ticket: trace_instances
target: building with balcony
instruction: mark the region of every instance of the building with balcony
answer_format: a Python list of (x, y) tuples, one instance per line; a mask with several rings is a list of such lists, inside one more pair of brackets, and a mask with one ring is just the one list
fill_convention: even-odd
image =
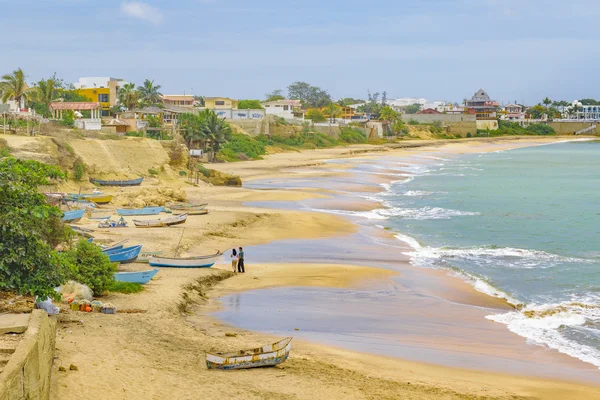
[(489, 95), (482, 89), (479, 89), (474, 95), (471, 99), (466, 102), (465, 108), (472, 110), (475, 112), (477, 119), (485, 120), (488, 119), (494, 119), (497, 117), (496, 113), (499, 106), (498, 102), (491, 99)]
[(128, 83), (122, 79), (118, 78), (104, 77), (82, 77), (74, 86), (79, 94), (88, 98), (92, 102), (96, 102), (100, 103), (102, 116), (110, 116), (110, 108), (118, 104), (118, 92), (121, 87)]
[(265, 111), (266, 115), (273, 115), (284, 118), (294, 118), (294, 113), (300, 110), (301, 106), (301, 100), (292, 100), (282, 99), (284, 100), (279, 100), (267, 102), (262, 102), (261, 104)]
[(502, 113), (501, 119), (513, 121), (517, 121), (525, 118), (524, 117), (523, 107), (517, 104), (509, 104), (505, 106), (504, 107)]
[(185, 107), (190, 109), (194, 107), (195, 100), (193, 95), (164, 95), (161, 97), (164, 106), (168, 106)]

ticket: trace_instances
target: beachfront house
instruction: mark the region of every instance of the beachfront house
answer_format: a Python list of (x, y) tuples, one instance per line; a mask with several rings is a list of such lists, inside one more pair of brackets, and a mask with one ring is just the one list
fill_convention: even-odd
[(212, 110), (234, 109), (238, 109), (238, 101), (233, 99), (222, 97), (205, 97), (204, 100), (205, 104), (204, 108)]
[(512, 103), (505, 106), (504, 106), (502, 114), (503, 114), (501, 118), (504, 119), (512, 121), (516, 121), (524, 119), (524, 115), (523, 108), (522, 106), (514, 103)]
[(78, 82), (74, 85), (78, 94), (87, 97), (92, 102), (98, 102), (101, 107), (101, 116), (109, 116), (111, 113), (110, 108), (118, 104), (118, 90), (129, 82), (119, 78), (105, 77), (81, 77)]
[(178, 107), (193, 108), (195, 104), (195, 100), (193, 95), (187, 95), (165, 95), (161, 96), (162, 102), (164, 106), (173, 106)]
[(73, 112), (75, 119), (75, 127), (84, 130), (99, 130), (102, 128), (101, 115), (102, 110), (99, 102), (61, 102), (57, 101), (50, 104), (50, 110), (54, 119), (62, 119), (65, 112)]
[(262, 102), (261, 104), (265, 111), (266, 115), (274, 115), (280, 117), (289, 119), (294, 118), (294, 113), (299, 111), (302, 105), (300, 100), (290, 100), (285, 99), (279, 100), (266, 102)]
[(489, 95), (482, 89), (479, 89), (472, 97), (471, 99), (466, 101), (466, 108), (474, 111), (476, 115), (478, 120), (496, 119), (496, 112), (500, 104), (496, 101), (491, 99)]

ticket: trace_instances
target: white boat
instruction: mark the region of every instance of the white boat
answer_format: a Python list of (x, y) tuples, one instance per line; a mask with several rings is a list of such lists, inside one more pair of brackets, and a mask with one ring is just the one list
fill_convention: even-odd
[(272, 344), (258, 348), (223, 354), (219, 353), (206, 353), (206, 362), (208, 369), (221, 369), (226, 370), (243, 369), (272, 366), (280, 364), (288, 359), (291, 348), (292, 337), (287, 338)]
[(188, 214), (181, 214), (183, 215), (174, 216), (163, 219), (143, 220), (132, 220), (137, 228), (142, 228), (165, 227), (175, 225), (182, 224), (186, 222)]
[(155, 267), (189, 268), (211, 268), (223, 254), (219, 251), (213, 255), (190, 257), (150, 257), (149, 262), (150, 266)]

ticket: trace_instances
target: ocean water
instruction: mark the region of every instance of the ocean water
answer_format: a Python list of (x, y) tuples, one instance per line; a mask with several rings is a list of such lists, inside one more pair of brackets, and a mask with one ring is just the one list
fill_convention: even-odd
[(386, 192), (369, 197), (383, 202), (388, 208), (353, 214), (371, 219), (397, 232), (397, 238), (408, 243), (413, 249), (410, 253), (414, 265), (426, 268), (444, 268), (470, 281), (476, 289), (492, 296), (504, 298), (516, 307), (515, 311), (487, 316), (490, 320), (506, 325), (509, 330), (528, 339), (532, 343), (546, 346), (600, 367), (600, 141), (575, 141), (492, 153), (467, 155), (448, 160), (436, 159), (407, 167), (389, 160), (384, 164), (358, 166), (364, 170), (392, 169), (405, 174), (409, 178), (386, 186)]

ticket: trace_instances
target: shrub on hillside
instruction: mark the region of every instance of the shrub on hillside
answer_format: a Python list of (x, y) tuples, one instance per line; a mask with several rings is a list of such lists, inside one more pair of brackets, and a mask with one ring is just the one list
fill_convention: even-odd
[(144, 133), (140, 131), (130, 131), (132, 132), (127, 132), (126, 131), (125, 136), (130, 137), (144, 137)]
[(352, 128), (342, 128), (340, 135), (339, 140), (345, 143), (366, 143), (367, 139), (363, 133), (360, 129)]
[(201, 173), (207, 178), (209, 178), (211, 175), (211, 170), (205, 167), (201, 164), (198, 164), (197, 166), (197, 170)]
[(98, 295), (108, 291), (115, 281), (114, 274), (117, 270), (115, 264), (111, 263), (108, 256), (102, 252), (101, 248), (85, 240), (80, 240), (73, 248), (59, 254), (60, 259), (64, 269), (64, 274), (67, 280), (73, 280), (86, 285), (90, 287), (96, 295)]
[(80, 181), (82, 180), (85, 170), (85, 166), (81, 159), (77, 159), (74, 164), (73, 171), (73, 176), (75, 180)]
[(232, 134), (230, 140), (222, 147), (217, 155), (217, 159), (221, 161), (237, 161), (240, 159), (238, 155), (241, 153), (251, 159), (260, 159), (262, 155), (266, 154), (265, 141), (258, 138), (254, 138), (243, 134)]

